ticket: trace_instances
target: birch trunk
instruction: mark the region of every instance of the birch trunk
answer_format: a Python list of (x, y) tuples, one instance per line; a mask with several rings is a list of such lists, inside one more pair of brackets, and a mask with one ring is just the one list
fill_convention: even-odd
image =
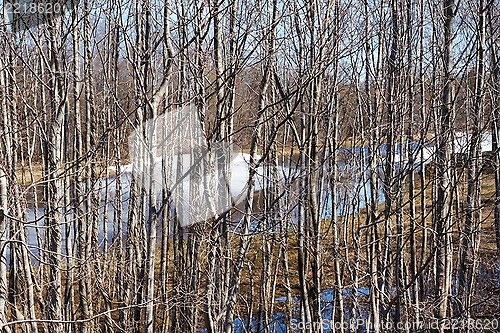
[[(481, 199), (480, 195), (481, 189), (481, 149), (482, 135), (483, 93), (484, 76), (485, 72), (484, 66), (485, 40), (486, 27), (485, 22), (486, 15), (485, 0), (479, 0), (478, 9), (477, 44), (476, 76), (473, 100), (473, 108), (471, 117), (472, 125), (472, 134), (470, 138), (469, 164), (467, 172), (466, 218), (464, 235), (462, 241), (460, 268), (458, 281), (459, 287), (459, 294), (461, 298), (463, 307), (460, 312), (468, 319), (470, 316), (470, 312), (472, 304), (472, 296), (474, 293), (474, 285), (478, 251), (479, 249), (479, 235), (481, 223)], [(467, 333), (470, 328), (466, 328)]]
[(436, 262), (435, 300), (436, 304), (435, 316), (438, 320), (439, 324), (438, 332), (444, 333), (445, 329), (443, 319), (447, 318), (447, 312), (449, 301), (451, 294), (451, 275), (452, 245), (451, 241), (452, 223), (450, 171), (451, 167), (450, 162), (451, 161), (449, 148), (451, 133), (451, 118), (453, 110), (453, 76), (452, 72), (453, 66), (452, 56), (453, 42), (453, 25), (455, 14), (455, 5), (454, 0), (445, 0), (443, 9), (444, 25), (444, 51), (443, 55), (444, 73), (443, 79), (444, 84), (441, 96), (441, 106), (439, 110), (438, 126), (438, 141), (436, 149), (437, 159), (437, 196), (435, 220), (437, 253)]
[(488, 3), (487, 17), (488, 29), (490, 37), (490, 60), (492, 84), (494, 91), (492, 98), (492, 120), (491, 124), (492, 138), (492, 144), (494, 167), (495, 188), (494, 213), (497, 252), (500, 256), (500, 62), (498, 58), (498, 30), (493, 23), (494, 11), (493, 1)]

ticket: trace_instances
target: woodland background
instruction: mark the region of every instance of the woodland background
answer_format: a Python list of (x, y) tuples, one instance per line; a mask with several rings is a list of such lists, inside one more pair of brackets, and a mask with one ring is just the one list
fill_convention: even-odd
[[(268, 332), (291, 331), (292, 318), (315, 324), (326, 318), (342, 323), (354, 318), (368, 318), (376, 329), (381, 322), (403, 323), (448, 318), (494, 318), (500, 312), (500, 174), (499, 127), (500, 123), (499, 2), (495, 0), (272, 0), (170, 1), (136, 0), (70, 0), (63, 15), (44, 14), (42, 23), (27, 28), (7, 22), (4, 14), (0, 28), (0, 325), (3, 332)], [(241, 207), (193, 226), (181, 227), (171, 211), (166, 190), (160, 202), (134, 184), (125, 189), (121, 181), (124, 165), (130, 163), (127, 142), (128, 134), (145, 120), (189, 104), (195, 105), (209, 144), (222, 141), (235, 143), (250, 155), (247, 198)], [(277, 181), (277, 169), (283, 165), (299, 171), (295, 176)], [(466, 133), (467, 150), (455, 152), (455, 138)], [(255, 178), (263, 178), (272, 185), (254, 194)], [(482, 136), (490, 135), (492, 151), (481, 153)], [(429, 162), (424, 168), (415, 161), (423, 161), (425, 147), (433, 147)], [(265, 176), (255, 174), (260, 165), (267, 165)], [(303, 327), (304, 331), (320, 332), (322, 327)], [(109, 194), (110, 179), (114, 179), (114, 195)], [(102, 205), (112, 202), (112, 216)], [(36, 244), (28, 240), (36, 234)]]

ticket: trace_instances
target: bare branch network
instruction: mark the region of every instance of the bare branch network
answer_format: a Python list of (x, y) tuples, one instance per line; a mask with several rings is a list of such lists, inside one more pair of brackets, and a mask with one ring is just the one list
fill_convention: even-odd
[(497, 0), (330, 0), (272, 0), (170, 1), (148, 0), (9, 0), (0, 2), (0, 331), (9, 333), (180, 332), (234, 333), (253, 332), (464, 332), (497, 331), (500, 311), (500, 64), (500, 5)]

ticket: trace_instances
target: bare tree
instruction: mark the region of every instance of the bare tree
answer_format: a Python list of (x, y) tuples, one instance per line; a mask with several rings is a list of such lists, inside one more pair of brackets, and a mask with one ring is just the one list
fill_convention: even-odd
[(437, 140), (438, 140), (436, 149), (437, 157), (437, 197), (435, 217), (436, 239), (437, 252), (436, 261), (436, 287), (435, 291), (436, 303), (435, 316), (439, 321), (439, 332), (444, 332), (443, 319), (447, 318), (449, 299), (451, 292), (452, 240), (451, 236), (452, 226), (451, 195), (450, 177), (451, 159), (449, 149), (452, 128), (450, 123), (451, 115), (453, 111), (453, 75), (452, 71), (453, 67), (452, 53), (453, 47), (453, 24), (456, 8), (453, 0), (446, 0), (443, 5), (444, 32), (443, 47), (443, 86), (441, 98), (441, 105), (439, 111)]

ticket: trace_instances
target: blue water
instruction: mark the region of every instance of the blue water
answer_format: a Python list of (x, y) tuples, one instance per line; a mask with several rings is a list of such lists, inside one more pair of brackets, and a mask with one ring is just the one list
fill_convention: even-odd
[[(300, 330), (301, 325), (305, 325), (305, 318), (300, 319), (300, 302), (299, 295), (294, 295), (292, 301), (293, 310), (292, 313), (293, 318), (289, 319), (285, 313), (277, 312), (271, 317), (268, 331), (274, 333), (283, 333), (287, 332), (287, 324), (289, 320), (294, 333)], [(368, 302), (359, 302), (359, 312), (355, 313), (353, 304), (354, 296), (360, 299), (367, 299), (370, 293), (368, 288), (361, 287), (357, 289), (356, 296), (354, 289), (344, 289), (341, 296), (344, 298), (345, 312), (345, 321), (356, 320), (360, 318), (368, 319), (369, 314), (367, 306), (362, 304)], [(331, 332), (335, 332), (335, 326), (332, 321), (335, 296), (334, 290), (330, 289), (325, 289), (320, 296), (321, 301), (320, 304), (322, 311), (322, 322), (316, 325), (322, 325), (325, 333)], [(249, 331), (258, 332), (259, 324), (258, 317), (252, 318), (251, 327), (249, 327), (247, 318), (235, 318), (234, 323), (235, 333), (244, 333)], [(285, 302), (287, 297), (280, 297), (275, 300), (281, 302)], [(264, 327), (260, 330), (264, 333)]]

